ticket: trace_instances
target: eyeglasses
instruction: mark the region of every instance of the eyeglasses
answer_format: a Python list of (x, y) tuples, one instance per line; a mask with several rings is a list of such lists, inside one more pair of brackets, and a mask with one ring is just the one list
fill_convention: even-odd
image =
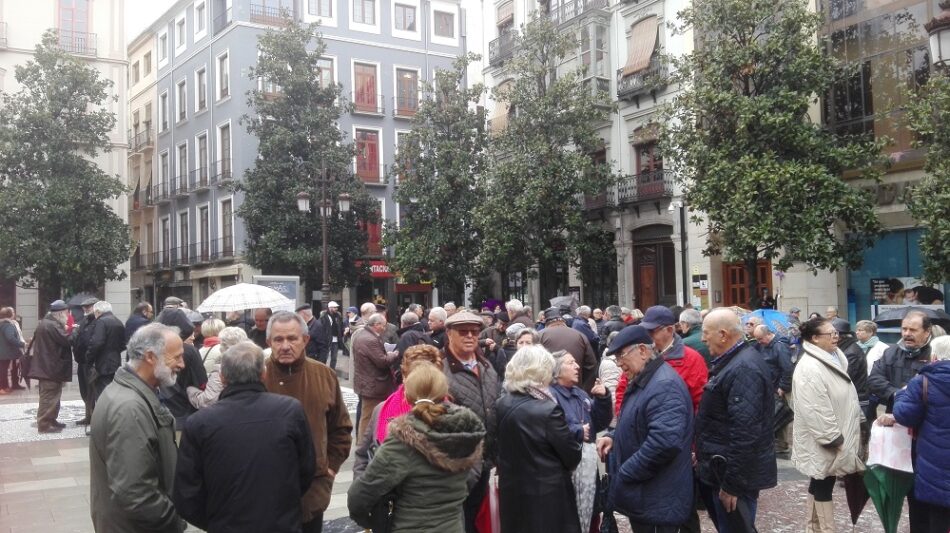
[(635, 344), (626, 349), (619, 354), (618, 358), (622, 359), (631, 353), (635, 350), (640, 346), (646, 346), (649, 350), (653, 351), (653, 345), (643, 344)]
[(832, 338), (840, 336), (839, 332), (835, 331), (830, 332), (820, 333), (819, 333), (814, 336), (821, 336), (828, 335)]
[(463, 337), (469, 336), (476, 337), (480, 334), (480, 330), (474, 329), (454, 329), (454, 331)]

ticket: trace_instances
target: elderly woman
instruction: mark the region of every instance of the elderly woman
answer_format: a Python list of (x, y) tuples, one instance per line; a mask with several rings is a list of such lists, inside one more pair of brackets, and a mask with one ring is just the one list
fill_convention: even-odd
[[(404, 384), (400, 384), (397, 390), (375, 408), (358, 447), (355, 452), (353, 470), (354, 478), (358, 478), (362, 475), (377, 449), (387, 439), (390, 421), (398, 417), (409, 413), (413, 407), (406, 398)], [(433, 364), (438, 368), (442, 368), (443, 362), (442, 353), (434, 346), (422, 344), (411, 346), (406, 350), (399, 368), (404, 380), (411, 372), (416, 362), (427, 362)]]
[(200, 328), (203, 340), (202, 347), (199, 351), (207, 373), (210, 375), (218, 363), (219, 365), (223, 350), (219, 347), (220, 341), (218, 335), (226, 326), (222, 320), (215, 318), (210, 318), (203, 321)]
[(930, 346), (933, 362), (920, 370), (919, 374), (910, 380), (905, 389), (896, 392), (892, 418), (902, 425), (916, 429), (916, 456), (914, 460), (915, 480), (913, 489), (918, 508), (925, 513), (930, 526), (928, 532), (950, 532), (950, 449), (947, 444), (950, 440), (950, 337), (943, 336), (932, 339)]
[(211, 371), (208, 374), (208, 380), (204, 390), (191, 386), (187, 388), (189, 400), (196, 409), (201, 409), (216, 403), (220, 394), (224, 388), (221, 378), (220, 367), (221, 355), (233, 346), (249, 338), (243, 329), (236, 327), (224, 327), (217, 332), (218, 343), (213, 347), (219, 352)]
[(598, 378), (591, 392), (593, 399), (582, 389), (578, 387), (580, 367), (573, 356), (565, 351), (559, 351), (552, 354), (555, 360), (555, 380), (551, 390), (558, 404), (564, 412), (567, 423), (576, 440), (582, 444), (582, 461), (573, 473), (573, 480), (581, 530), (586, 531), (590, 529), (596, 487), (598, 462), (594, 441), (597, 434), (607, 428), (612, 418), (611, 401), (610, 394)]
[(15, 313), (13, 307), (2, 307), (0, 311), (0, 395), (9, 394), (12, 389), (23, 388), (18, 385), (19, 379), (17, 369), (17, 362), (24, 352), (25, 345), (19, 325), (15, 319)]
[(349, 488), (347, 502), (350, 516), (363, 527), (378, 527), (381, 517), (376, 514), (388, 513), (387, 498), (393, 493), (395, 502), (391, 518), (391, 532), (464, 533), (462, 505), (468, 494), (468, 472), (480, 462), (485, 429), (479, 417), (467, 408), (445, 403), (449, 385), (441, 368), (427, 362), (417, 360), (404, 378), (404, 400), (411, 405), (411, 410), (388, 423), (388, 436), (361, 477), (356, 479)]
[(574, 495), (572, 472), (579, 464), (582, 456), (581, 444), (571, 431), (563, 411), (554, 398), (549, 388), (556, 363), (549, 352), (541, 346), (529, 346), (519, 350), (507, 365), (504, 387), (508, 394), (502, 396), (495, 404), (498, 428), (500, 515), (502, 531), (525, 533), (581, 533), (580, 520)]
[(517, 349), (520, 349), (526, 346), (536, 345), (540, 345), (540, 336), (537, 331), (537, 330), (525, 327), (518, 331), (515, 338), (515, 344)]
[(860, 429), (861, 413), (857, 393), (848, 374), (848, 359), (837, 346), (839, 334), (827, 318), (814, 318), (801, 325), (803, 351), (793, 376), (792, 390), (794, 417), (792, 459), (797, 469), (810, 478), (808, 491), (806, 532), (829, 532), (834, 530), (834, 517), (832, 495), (836, 477), (863, 471), (864, 465), (860, 457)]

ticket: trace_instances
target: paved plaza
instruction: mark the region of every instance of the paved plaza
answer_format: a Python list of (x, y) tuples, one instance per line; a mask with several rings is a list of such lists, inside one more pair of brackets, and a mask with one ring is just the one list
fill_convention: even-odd
[[(74, 426), (74, 422), (82, 418), (83, 412), (77, 385), (73, 383), (66, 387), (61, 418), (68, 428), (61, 433), (40, 435), (36, 432), (34, 419), (37, 402), (37, 390), (16, 392), (0, 398), (0, 533), (89, 533), (93, 531), (89, 510), (89, 484), (88, 439), (83, 428)], [(794, 469), (789, 461), (779, 460), (780, 486), (763, 492), (759, 502), (758, 528), (761, 533), (799, 532), (803, 530), (807, 480)], [(352, 480), (352, 456), (343, 466), (336, 480), (330, 505), (325, 515), (327, 524), (324, 530), (329, 533), (346, 533), (362, 531), (347, 518), (346, 492)], [(837, 530), (859, 533), (878, 533), (882, 530), (872, 503), (868, 503), (855, 528), (852, 531), (842, 488), (835, 489)], [(345, 388), (345, 397), (353, 415), (356, 399), (349, 388)], [(703, 514), (703, 531), (713, 533), (715, 529)], [(900, 529), (906, 530), (906, 515)]]

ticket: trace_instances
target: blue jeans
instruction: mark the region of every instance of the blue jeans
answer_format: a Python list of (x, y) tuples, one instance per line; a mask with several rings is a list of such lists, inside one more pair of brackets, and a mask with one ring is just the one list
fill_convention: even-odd
[[(719, 498), (719, 487), (711, 486), (701, 482), (700, 487), (701, 495), (705, 504), (710, 518), (716, 527), (719, 533), (732, 533), (729, 527), (729, 514), (727, 514)], [(736, 504), (743, 503), (751, 510), (752, 520), (754, 522), (756, 516), (758, 492), (753, 496), (755, 497), (738, 495), (739, 502)]]

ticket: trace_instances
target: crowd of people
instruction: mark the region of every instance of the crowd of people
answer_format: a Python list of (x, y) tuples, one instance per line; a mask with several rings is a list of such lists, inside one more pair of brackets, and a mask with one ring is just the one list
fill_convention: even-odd
[[(804, 527), (807, 532), (833, 532), (835, 480), (865, 470), (870, 423), (905, 425), (915, 430), (915, 487), (908, 497), (911, 533), (948, 533), (950, 518), (950, 343), (921, 311), (909, 311), (902, 323), (900, 341), (890, 347), (878, 339), (874, 322), (858, 321), (855, 330), (832, 309), (801, 322), (798, 309), (790, 310), (791, 329), (780, 332), (757, 316), (742, 316), (733, 308), (702, 310), (655, 306), (642, 311), (613, 306), (602, 309), (553, 307), (537, 313), (513, 299), (503, 309), (408, 306), (397, 327), (386, 319), (386, 308), (370, 302), (342, 313), (334, 301), (318, 317), (306, 304), (293, 312), (258, 309), (217, 318), (190, 312), (181, 300), (169, 297), (156, 318), (149, 303), (140, 304), (123, 325), (107, 303), (90, 298), (75, 319), (64, 301), (53, 301), (29, 343), (12, 321), (13, 309), (0, 309), (0, 364), (7, 352), (21, 354), (25, 376), (39, 381), (38, 432), (60, 432), (59, 401), (75, 360), (90, 433), (91, 514), (97, 532), (183, 531), (188, 523), (208, 531), (321, 532), (335, 477), (354, 447), (354, 480), (346, 496), (350, 515), (359, 525), (378, 531), (490, 532), (574, 532), (599, 531), (615, 520), (626, 521), (634, 533), (700, 532), (700, 511), (705, 511), (720, 533), (753, 531), (760, 492), (778, 484), (776, 457), (787, 457), (809, 480)], [(352, 355), (352, 383), (359, 400), (355, 421), (350, 418), (334, 366), (340, 352)], [(2, 364), (1, 390), (9, 389), (8, 364)]]

